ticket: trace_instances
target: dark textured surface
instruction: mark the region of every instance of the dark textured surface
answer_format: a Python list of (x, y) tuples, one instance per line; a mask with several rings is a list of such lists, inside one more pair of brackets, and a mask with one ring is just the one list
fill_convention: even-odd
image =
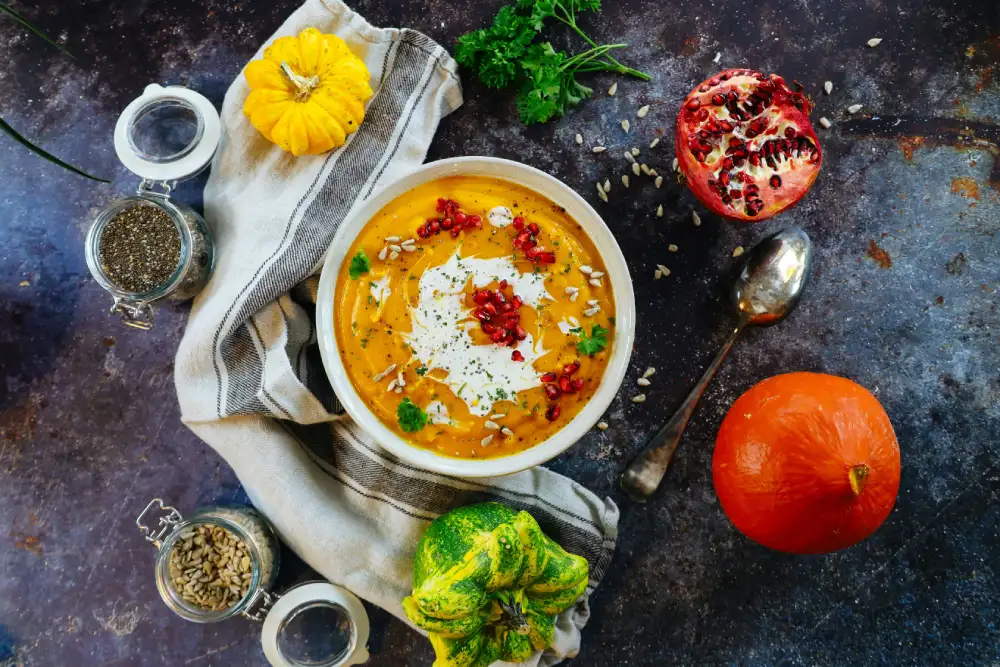
[[(442, 124), (431, 157), (481, 153), (518, 159), (555, 174), (596, 203), (594, 181), (612, 177), (611, 204), (599, 207), (623, 246), (635, 280), (640, 323), (633, 368), (658, 367), (646, 404), (633, 406), (627, 386), (609, 413), (610, 430), (594, 434), (551, 465), (622, 506), (621, 537), (612, 572), (598, 593), (577, 665), (996, 665), (1000, 660), (1000, 473), (1000, 314), (1000, 168), (997, 164), (1000, 115), (1000, 20), (994, 0), (806, 1), (794, 3), (608, 2), (602, 17), (586, 19), (596, 37), (633, 44), (622, 59), (656, 75), (651, 84), (623, 81), (615, 98), (603, 94), (612, 79), (596, 80), (597, 98), (562, 121), (527, 130), (517, 124), (508, 97), (490, 96), (466, 78), (466, 105)], [(178, 422), (171, 359), (184, 327), (185, 310), (165, 308), (151, 334), (125, 329), (106, 314), (109, 299), (88, 276), (81, 246), (93, 212), (137, 183), (115, 160), (111, 132), (118, 113), (150, 81), (188, 84), (218, 103), (242, 64), (295, 6), (295, 2), (166, 0), (159, 2), (16, 3), (79, 58), (70, 62), (10, 22), (0, 18), (0, 115), (50, 150), (116, 181), (104, 187), (61, 171), (0, 137), (0, 370), (0, 665), (264, 665), (254, 624), (241, 620), (200, 627), (174, 617), (160, 604), (152, 580), (153, 551), (138, 535), (131, 521), (151, 495), (162, 495), (184, 509), (245, 498), (227, 466)], [(904, 463), (898, 506), (880, 531), (864, 544), (831, 556), (800, 558), (767, 551), (737, 534), (722, 514), (710, 483), (711, 442), (726, 409), (740, 393), (765, 376), (791, 370), (820, 370), (853, 378), (876, 392), (896, 425)], [(666, 135), (647, 163), (669, 173), (673, 114), (687, 90), (714, 70), (734, 65), (760, 67), (803, 82), (834, 128), (819, 132), (825, 151), (823, 172), (806, 201), (777, 220), (755, 226), (731, 226), (704, 214), (700, 229), (691, 225), (692, 196), (678, 185), (620, 188), (621, 150)], [(697, 412), (659, 497), (645, 508), (631, 505), (618, 494), (614, 481), (647, 432), (679, 403), (721, 341), (728, 323), (723, 296), (731, 251), (789, 223), (805, 227), (819, 247), (811, 288), (798, 312), (778, 328), (752, 332), (738, 345)], [(365, 0), (354, 5), (376, 25), (408, 25), (444, 42), (489, 20), (498, 2)], [(426, 665), (433, 659), (424, 641), (383, 612), (373, 609), (372, 665)], [(573, 142), (574, 133), (615, 148), (598, 157)], [(310, 577), (294, 560), (281, 573), (285, 583)], [(178, 196), (198, 204), (202, 182), (185, 185)], [(891, 268), (881, 268), (867, 254), (877, 246), (891, 257)], [(672, 277), (653, 282), (654, 263), (668, 263)], [(635, 109), (651, 103), (650, 117), (636, 122)], [(845, 113), (852, 102), (866, 105), (858, 118)], [(629, 137), (618, 126), (626, 116), (634, 122)], [(873, 35), (886, 39), (877, 49), (864, 46)], [(820, 92), (824, 79), (835, 84), (832, 96)], [(651, 214), (659, 202), (667, 211), (661, 220)]]

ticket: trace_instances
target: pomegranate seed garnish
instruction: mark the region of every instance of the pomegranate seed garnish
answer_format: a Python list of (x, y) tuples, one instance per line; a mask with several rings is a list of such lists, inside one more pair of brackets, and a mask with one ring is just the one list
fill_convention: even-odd
[(482, 330), (488, 335), (491, 335), (496, 332), (498, 328), (494, 325), (484, 321), (481, 325)]
[(542, 252), (537, 255), (536, 260), (538, 263), (547, 264), (551, 264), (556, 262), (556, 257), (554, 252)]
[(579, 361), (575, 361), (565, 365), (562, 369), (562, 374), (569, 376), (574, 374), (580, 367)]
[(544, 383), (549, 383), (553, 382), (557, 380), (557, 374), (554, 372), (547, 372), (540, 375), (540, 380)]
[(514, 295), (511, 304), (513, 309), (516, 310), (520, 308), (523, 305), (523, 301), (520, 296)]
[(429, 234), (424, 225), (422, 225), (417, 228), (416, 232), (419, 238), (428, 238)]
[(441, 228), (440, 222), (434, 219), (429, 225), (429, 231), (431, 234), (435, 234), (439, 232)]
[(504, 344), (511, 347), (515, 346), (517, 341), (513, 333), (508, 330), (504, 338)]
[(527, 337), (527, 333), (525, 329), (519, 325), (514, 328), (514, 335), (517, 341), (523, 340)]
[(455, 223), (454, 219), (449, 218), (445, 218), (441, 223), (441, 228), (445, 230), (449, 230), (453, 228)]
[(535, 259), (538, 254), (544, 250), (544, 247), (538, 246), (532, 246), (525, 249), (525, 255), (527, 258), (532, 260)]
[(467, 220), (467, 215), (460, 211), (455, 214), (454, 218), (454, 222), (461, 225), (465, 224)]
[(560, 390), (564, 393), (573, 393), (572, 382), (570, 377), (566, 376), (559, 377), (558, 383)]
[(504, 279), (499, 282), (499, 290), (503, 290), (507, 289), (508, 285), (508, 282)]
[(506, 298), (503, 292), (498, 289), (490, 293), (493, 303), (497, 305), (501, 305), (506, 303)]
[(490, 335), (491, 340), (496, 343), (501, 343), (505, 340), (506, 332), (502, 329), (498, 329)]
[(498, 314), (497, 307), (491, 302), (487, 302), (483, 307), (484, 310), (489, 313), (490, 316)]
[(521, 362), (525, 360), (523, 355), (519, 350), (514, 350), (511, 355), (512, 361)]
[(473, 297), (474, 302), (479, 305), (484, 305), (491, 300), (491, 292), (488, 290), (478, 290), (474, 292)]
[(461, 229), (457, 227), (456, 227), (452, 229), (450, 233), (453, 238), (457, 238), (460, 234), (461, 233)]
[(530, 231), (532, 235), (537, 236), (540, 234), (540, 230), (539, 226), (535, 223), (529, 223), (526, 228)]
[(438, 198), (437, 201), (437, 205), (436, 210), (439, 212), (444, 212), (447, 201), (443, 198)]
[(583, 389), (584, 384), (584, 380), (580, 378), (574, 378), (571, 383), (574, 392), (578, 392)]
[(515, 229), (519, 231), (524, 229), (525, 223), (523, 216), (515, 216), (512, 223)]
[(485, 308), (477, 308), (473, 313), (473, 317), (481, 322), (485, 322), (490, 319), (491, 315)]
[(478, 215), (472, 215), (468, 217), (468, 223), (467, 227), (470, 225), (476, 227), (481, 227), (481, 217)]
[(546, 395), (551, 401), (561, 396), (562, 392), (556, 385), (552, 384), (545, 384), (544, 389)]
[(548, 421), (553, 422), (557, 420), (561, 412), (560, 404), (554, 403), (550, 403), (546, 411), (545, 416)]

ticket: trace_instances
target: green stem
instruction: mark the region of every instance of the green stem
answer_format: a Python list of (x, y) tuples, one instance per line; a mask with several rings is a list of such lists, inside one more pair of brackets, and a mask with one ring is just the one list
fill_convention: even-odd
[(614, 44), (612, 45), (603, 45), (578, 54), (566, 60), (560, 68), (564, 70), (572, 67), (575, 70), (577, 66), (591, 61), (602, 56), (609, 51), (616, 48), (622, 48), (624, 44)]
[(31, 23), (28, 19), (4, 3), (0, 3), (0, 13), (5, 13), (11, 16), (17, 22), (57, 49), (70, 58), (76, 60), (69, 51), (49, 37), (42, 31)]
[[(621, 63), (611, 56), (606, 56), (609, 66), (608, 71), (613, 71), (647, 81), (653, 79), (650, 75), (626, 66)], [(599, 46), (592, 38), (579, 28), (574, 19), (567, 14), (566, 16), (561, 16), (554, 14), (555, 18), (569, 27), (579, 36), (594, 48)], [(627, 46), (623, 43), (621, 47)], [(557, 4), (557, 8), (562, 6)]]
[(11, 137), (16, 141), (43, 158), (77, 174), (93, 180), (109, 184), (109, 180), (94, 176), (58, 158), (32, 143), (20, 134), (0, 117), (0, 131)]

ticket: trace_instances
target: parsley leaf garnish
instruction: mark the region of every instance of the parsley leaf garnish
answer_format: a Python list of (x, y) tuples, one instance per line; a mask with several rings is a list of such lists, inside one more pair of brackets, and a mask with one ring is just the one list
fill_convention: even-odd
[[(607, 54), (625, 44), (598, 45), (577, 24), (578, 14), (587, 11), (600, 12), (600, 0), (517, 0), (515, 4), (501, 8), (490, 27), (465, 34), (459, 38), (455, 51), (456, 60), (462, 65), (474, 70), (482, 83), (491, 88), (518, 87), (517, 106), (522, 123), (528, 124), (544, 122), (564, 115), (566, 111), (591, 95), (591, 89), (576, 81), (576, 74), (609, 71), (649, 80), (649, 75), (623, 65)], [(554, 49), (549, 42), (532, 43), (544, 29), (547, 18), (567, 25), (592, 48), (574, 55)]]
[(591, 357), (607, 348), (608, 344), (607, 337), (609, 330), (601, 326), (596, 324), (591, 327), (591, 332), (589, 336), (581, 331), (579, 334), (581, 339), (577, 344), (577, 349), (580, 353)]
[(427, 373), (428, 369), (426, 366), (420, 366), (415, 371), (418, 376), (423, 376)]
[(353, 257), (349, 266), (349, 274), (352, 279), (356, 280), (362, 275), (368, 273), (371, 267), (371, 263), (364, 251), (365, 250), (359, 250), (355, 256)]
[(409, 398), (405, 398), (399, 405), (397, 409), (397, 416), (400, 427), (404, 432), (411, 433), (420, 431), (428, 422), (428, 415), (418, 406), (412, 402)]

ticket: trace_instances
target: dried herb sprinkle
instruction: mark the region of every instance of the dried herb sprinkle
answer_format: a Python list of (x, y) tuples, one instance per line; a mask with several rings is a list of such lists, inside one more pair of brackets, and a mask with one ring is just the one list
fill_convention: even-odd
[(118, 212), (106, 225), (100, 237), (98, 251), (101, 268), (110, 280), (121, 290), (132, 293), (144, 293), (165, 284), (173, 274), (179, 264), (181, 251), (181, 239), (179, 231), (170, 215), (158, 207), (147, 205), (137, 205)]

